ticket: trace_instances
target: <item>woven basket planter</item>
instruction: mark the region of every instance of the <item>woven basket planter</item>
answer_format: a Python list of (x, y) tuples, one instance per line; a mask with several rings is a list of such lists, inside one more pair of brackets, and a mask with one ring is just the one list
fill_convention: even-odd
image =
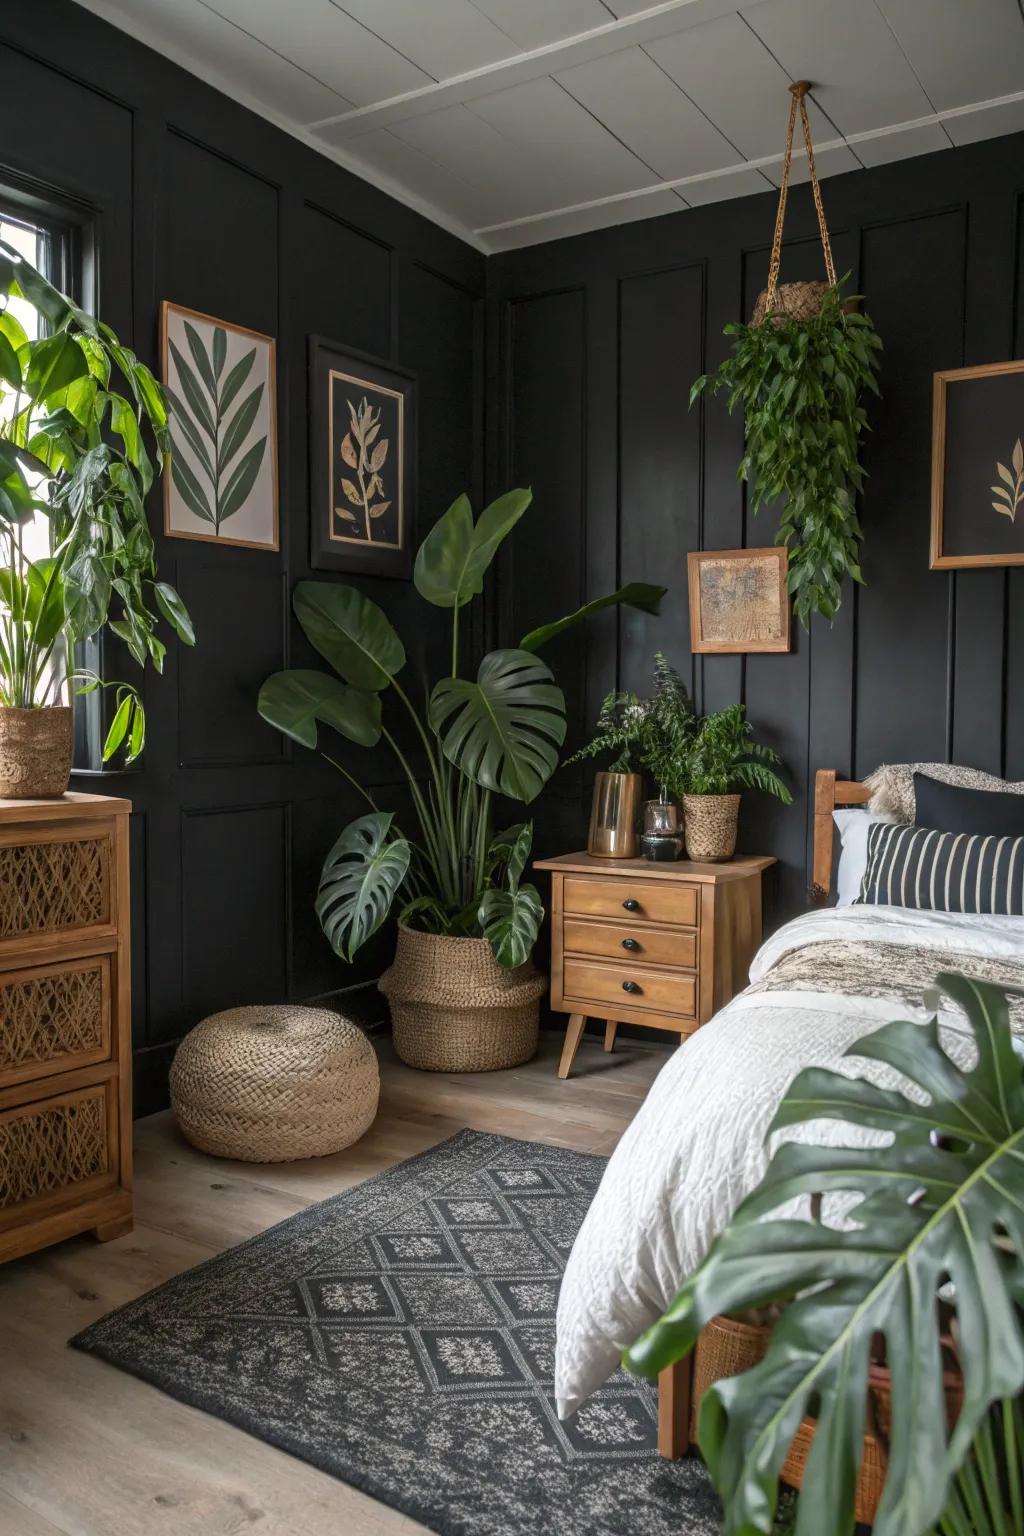
[(21, 799), (58, 798), (67, 790), (71, 772), (73, 743), (71, 706), (62, 705), (42, 708), (24, 708), (0, 707), (0, 798)]
[(183, 1134), (198, 1149), (217, 1156), (256, 1162), (278, 1162), (325, 1155), (346, 1148), (364, 1134), (375, 1118), (379, 1094), (379, 1073), (375, 1052), (363, 1032), (354, 1024), (329, 1010), (284, 1005), (233, 1009), (206, 1018), (189, 1033), (178, 1048), (170, 1073), (171, 1101)]
[(684, 794), (683, 801), (686, 851), (688, 859), (700, 862), (717, 862), (730, 859), (735, 853), (740, 795), (702, 795)]
[(437, 1072), (480, 1072), (507, 1069), (528, 1061), (536, 1053), (539, 1028), (539, 1000), (546, 987), (546, 979), (529, 963), (512, 971), (499, 967), (486, 940), (428, 934), (400, 925), (394, 962), (378, 983), (389, 1002), (396, 1053), (409, 1066)]
[[(698, 1409), (704, 1391), (715, 1382), (749, 1370), (764, 1358), (773, 1326), (722, 1315), (715, 1318), (702, 1330), (696, 1345), (690, 1431), (693, 1442), (697, 1440)], [(876, 1434), (865, 1432), (863, 1456), (856, 1492), (855, 1511), (858, 1522), (871, 1523), (876, 1513), (883, 1489), (887, 1463), (885, 1447)], [(815, 1430), (814, 1419), (805, 1418), (799, 1426), (781, 1471), (782, 1480), (796, 1489), (800, 1489)], [(873, 1423), (878, 1421), (877, 1393), (880, 1382), (874, 1369), (869, 1410)]]
[(806, 322), (816, 317), (821, 309), (823, 300), (831, 285), (823, 281), (803, 281), (779, 284), (771, 301), (771, 308), (769, 312), (769, 292), (767, 288), (760, 293), (755, 304), (751, 324), (756, 328), (769, 318), (775, 325), (790, 322)]

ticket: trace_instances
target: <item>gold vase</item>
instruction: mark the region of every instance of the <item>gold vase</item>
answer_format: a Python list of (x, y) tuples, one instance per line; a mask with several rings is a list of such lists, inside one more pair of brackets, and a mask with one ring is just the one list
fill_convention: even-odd
[(587, 850), (593, 856), (613, 858), (630, 858), (636, 856), (637, 847), (636, 827), (642, 791), (642, 775), (635, 773), (599, 772), (595, 780)]

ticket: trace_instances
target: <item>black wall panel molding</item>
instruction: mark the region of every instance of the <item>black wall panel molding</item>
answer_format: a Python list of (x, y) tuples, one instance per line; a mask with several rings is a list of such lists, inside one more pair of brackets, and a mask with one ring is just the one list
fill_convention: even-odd
[[(864, 458), (870, 476), (863, 502), (865, 587), (849, 592), (833, 626), (815, 617), (809, 633), (796, 626), (790, 655), (689, 656), (685, 550), (771, 544), (778, 520), (769, 507), (752, 516), (734, 472), (742, 452), (742, 428), (720, 399), (682, 410), (692, 380), (727, 354), (724, 323), (747, 316), (766, 277), (776, 196), (769, 193), (500, 255), (487, 263), (491, 335), (500, 340), (509, 314), (542, 295), (583, 291), (588, 319), (583, 381), (560, 402), (540, 358), (512, 344), (489, 376), (490, 455), (495, 479), (521, 434), (517, 424), (541, 403), (569, 465), (583, 455), (586, 476), (571, 498), (546, 494), (543, 512), (560, 553), (585, 510), (590, 555), (577, 589), (569, 590), (576, 565), (566, 557), (548, 584), (559, 606), (574, 606), (615, 579), (658, 578), (671, 588), (658, 621), (620, 613), (613, 644), (597, 634), (578, 652), (589, 716), (609, 687), (644, 687), (653, 650), (661, 647), (692, 682), (698, 706), (709, 710), (741, 698), (759, 731), (783, 753), (797, 801), (791, 809), (752, 794), (744, 797), (741, 846), (779, 856), (778, 916), (790, 915), (806, 905), (814, 770), (825, 765), (860, 776), (885, 759), (948, 758), (1024, 778), (1024, 572), (928, 570), (932, 371), (1023, 354), (1024, 344), (1024, 134), (827, 180), (823, 191), (838, 267), (865, 298), (884, 339), (882, 402), (873, 406)], [(821, 276), (820, 246), (809, 191), (802, 185), (791, 196), (782, 280)], [(590, 775), (585, 774), (538, 819), (545, 853), (583, 844)], [(518, 583), (504, 587), (499, 629), (503, 641), (520, 631), (524, 601)], [(577, 393), (588, 399), (583, 441)], [(534, 589), (526, 598), (532, 611), (545, 594)]]
[[(68, 0), (14, 0), (0, 8), (0, 84), (13, 121), (32, 124), (32, 133), (8, 134), (0, 158), (10, 172), (80, 206), (97, 230), (100, 311), (149, 364), (157, 367), (159, 302), (170, 299), (277, 336), (281, 550), (275, 553), (163, 538), (160, 490), (149, 507), (161, 569), (191, 604), (200, 642), (193, 653), (171, 643), (164, 675), (145, 678), (150, 740), (141, 772), (77, 780), (77, 788), (131, 797), (137, 1113), (164, 1105), (168, 1065), (180, 1035), (212, 1008), (352, 989), (360, 999), (387, 960), (378, 948), (350, 968), (332, 956), (311, 909), (322, 855), (362, 806), (325, 761), (284, 741), (255, 715), (255, 690), (265, 674), (284, 665), (319, 665), (291, 617), (290, 591), (309, 571), (307, 336), (316, 332), (411, 367), (421, 375), (419, 438), (428, 442), (420, 518), (427, 523), (463, 488), (482, 493), (485, 262), (479, 253)], [(410, 642), (410, 672), (446, 650), (444, 618), (424, 613), (409, 583), (365, 582)], [(404, 805), (387, 752), (360, 754), (363, 781)]]

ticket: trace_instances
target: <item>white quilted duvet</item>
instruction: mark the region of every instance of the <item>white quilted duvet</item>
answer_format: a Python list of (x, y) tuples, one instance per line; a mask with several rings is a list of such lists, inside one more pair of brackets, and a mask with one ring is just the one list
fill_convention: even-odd
[[(612, 1157), (570, 1257), (559, 1300), (555, 1388), (561, 1417), (566, 1417), (616, 1370), (621, 1354), (664, 1310), (745, 1194), (758, 1183), (766, 1164), (765, 1132), (780, 1099), (799, 1069), (818, 1064), (893, 1082), (875, 1063), (839, 1061), (850, 1044), (894, 1017), (908, 1017), (907, 1005), (888, 999), (849, 998), (826, 993), (789, 991), (762, 995), (742, 993), (671, 1056)], [(943, 968), (943, 950), (1024, 961), (1024, 918), (946, 914), (867, 906), (819, 911), (793, 920), (768, 939), (754, 959), (750, 981), (759, 981), (787, 951), (812, 943), (856, 939), (935, 948), (937, 972)], [(965, 1065), (971, 1060), (971, 1043), (955, 1013), (940, 1015), (945, 1048)], [(851, 1140), (851, 1128), (830, 1121), (794, 1132), (819, 1142)]]

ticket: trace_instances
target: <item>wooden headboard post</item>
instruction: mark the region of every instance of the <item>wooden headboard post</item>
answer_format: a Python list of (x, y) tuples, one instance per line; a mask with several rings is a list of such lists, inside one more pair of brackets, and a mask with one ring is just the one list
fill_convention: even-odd
[(814, 830), (813, 840), (812, 899), (823, 903), (831, 893), (832, 881), (834, 826), (833, 813), (836, 806), (864, 805), (871, 798), (871, 790), (860, 781), (845, 781), (837, 779), (836, 771), (832, 769), (817, 770), (815, 778)]

